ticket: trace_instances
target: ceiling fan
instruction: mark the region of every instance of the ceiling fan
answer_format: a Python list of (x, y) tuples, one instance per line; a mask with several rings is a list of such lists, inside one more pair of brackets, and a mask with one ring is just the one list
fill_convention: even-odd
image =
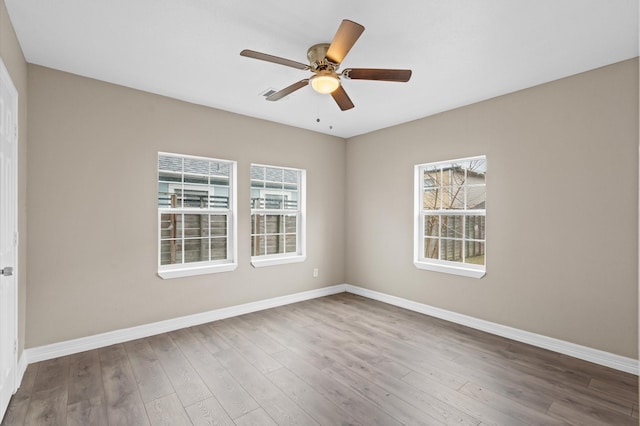
[(354, 105), (341, 84), (341, 77), (353, 80), (375, 80), (379, 81), (408, 82), (413, 71), (401, 69), (348, 68), (338, 73), (339, 66), (364, 30), (364, 26), (349, 20), (343, 20), (340, 25), (331, 43), (322, 43), (313, 45), (308, 49), (307, 54), (309, 65), (299, 62), (247, 49), (240, 51), (240, 55), (251, 58), (279, 64), (302, 70), (309, 70), (315, 74), (309, 78), (301, 80), (281, 90), (271, 94), (266, 99), (270, 101), (276, 101), (309, 84), (318, 92), (324, 94), (330, 93), (342, 111), (352, 109)]

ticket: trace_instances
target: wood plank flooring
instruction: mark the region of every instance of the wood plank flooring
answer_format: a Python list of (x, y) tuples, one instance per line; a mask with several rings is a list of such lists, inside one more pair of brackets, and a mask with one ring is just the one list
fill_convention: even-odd
[(305, 425), (569, 425), (638, 425), (638, 377), (391, 306), (347, 293), (311, 300), (30, 365), (27, 369), (20, 389), (13, 397), (1, 425)]

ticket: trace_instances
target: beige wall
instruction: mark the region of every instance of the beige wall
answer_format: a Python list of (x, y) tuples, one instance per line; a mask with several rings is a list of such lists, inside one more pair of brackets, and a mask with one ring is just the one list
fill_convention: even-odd
[(27, 232), (26, 203), (27, 179), (27, 64), (6, 10), (4, 0), (0, 0), (0, 57), (4, 63), (18, 92), (19, 135), (18, 160), (18, 222), (19, 240), (18, 263), (19, 267), (18, 272), (18, 355), (20, 357), (25, 346), (25, 321), (27, 286)]
[[(332, 137), (177, 101), (32, 65), (28, 66), (29, 101), (28, 214), (29, 284), (27, 318), (27, 348), (204, 311), (346, 282), (517, 328), (630, 357), (637, 357), (638, 171), (638, 63), (632, 60), (427, 118), (343, 141)], [(156, 154), (158, 150), (238, 160), (239, 176), (239, 268), (234, 272), (163, 281), (156, 276)], [(412, 265), (413, 165), (420, 163), (478, 155), (488, 155), (488, 275), (478, 280), (419, 270)], [(249, 265), (249, 205), (248, 170), (251, 162), (306, 168), (308, 172), (308, 259), (305, 263), (255, 269)], [(320, 278), (312, 279), (312, 268), (320, 267)], [(379, 208), (382, 199), (390, 208)]]
[[(344, 282), (344, 222), (345, 140), (182, 102), (29, 64), (28, 69), (29, 97), (29, 185), (28, 198), (30, 281), (28, 290), (27, 347), (32, 347), (322, 287)], [(238, 161), (239, 267), (233, 272), (167, 280), (157, 278), (157, 151), (172, 152), (234, 160)], [(254, 269), (250, 264), (249, 247), (249, 170), (251, 162), (307, 169), (307, 261), (300, 263)], [(319, 267), (320, 278), (312, 279), (312, 269)]]
[[(347, 282), (353, 284), (501, 324), (637, 359), (638, 341), (638, 63), (635, 59), (377, 132), (350, 139), (347, 144)], [(415, 269), (412, 263), (413, 225), (413, 168), (414, 164), (487, 154), (487, 275), (480, 280)]]

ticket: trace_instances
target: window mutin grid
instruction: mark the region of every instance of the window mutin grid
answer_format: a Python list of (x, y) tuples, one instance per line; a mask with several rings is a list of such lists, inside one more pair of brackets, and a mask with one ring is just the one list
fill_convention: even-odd
[(251, 247), (252, 265), (261, 266), (260, 261), (275, 260), (278, 264), (277, 259), (287, 259), (298, 258), (292, 261), (304, 260), (304, 227), (305, 223), (304, 210), (304, 196), (306, 171), (299, 169), (251, 164)]
[[(423, 164), (415, 166), (415, 199), (416, 213), (414, 263), (418, 268), (457, 273), (455, 269), (467, 270), (469, 276), (483, 276), (485, 271), (486, 221), (486, 156), (477, 156), (463, 159)], [(461, 275), (468, 274), (463, 271)]]
[[(236, 257), (235, 240), (235, 192), (236, 166), (234, 161), (166, 153), (158, 153), (158, 220), (159, 236), (158, 263), (159, 275), (164, 278), (229, 270), (229, 264), (234, 270)], [(170, 271), (182, 271), (173, 275)]]

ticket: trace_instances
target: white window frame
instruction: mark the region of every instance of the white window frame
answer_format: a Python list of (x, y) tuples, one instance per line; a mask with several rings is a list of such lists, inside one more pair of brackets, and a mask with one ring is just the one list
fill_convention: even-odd
[[(251, 256), (251, 263), (254, 268), (263, 267), (302, 262), (306, 260), (306, 170), (302, 169), (270, 165), (258, 164), (252, 163), (250, 167), (264, 167), (276, 169), (289, 170), (299, 173), (298, 196), (298, 210), (284, 209), (255, 209), (252, 205), (250, 217), (252, 218), (254, 214), (275, 215), (295, 215), (297, 218), (297, 235), (296, 239), (297, 245), (297, 249), (295, 253), (285, 253), (266, 255)], [(261, 196), (268, 194), (275, 194), (282, 195), (287, 191), (273, 188), (266, 188), (261, 190)]]
[[(427, 258), (424, 255), (425, 230), (424, 225), (426, 215), (467, 216), (486, 216), (486, 209), (467, 209), (465, 200), (465, 209), (440, 209), (426, 210), (423, 203), (424, 185), (423, 170), (430, 167), (436, 167), (473, 160), (486, 160), (486, 155), (421, 164), (415, 165), (414, 172), (414, 265), (419, 269), (439, 272), (475, 278), (482, 278), (486, 273), (486, 222), (484, 239), (485, 251), (485, 265), (477, 265), (461, 262)], [(463, 232), (462, 243), (464, 248), (465, 237)]]
[[(187, 158), (224, 163), (228, 164), (230, 168), (229, 177), (229, 204), (228, 208), (209, 207), (205, 208), (190, 207), (170, 208), (158, 208), (158, 235), (157, 239), (158, 245), (158, 274), (161, 278), (166, 279), (233, 271), (238, 267), (237, 258), (237, 161), (163, 152), (159, 152), (156, 163), (156, 189), (159, 183), (159, 170), (158, 161), (161, 156), (169, 156), (183, 159)], [(227, 216), (227, 258), (223, 260), (217, 260), (187, 263), (163, 265), (161, 263), (161, 218), (163, 214), (223, 214)], [(196, 189), (211, 193), (212, 189), (211, 185), (202, 187), (183, 183), (182, 185), (173, 183), (168, 186), (174, 188), (179, 187), (183, 190)]]

